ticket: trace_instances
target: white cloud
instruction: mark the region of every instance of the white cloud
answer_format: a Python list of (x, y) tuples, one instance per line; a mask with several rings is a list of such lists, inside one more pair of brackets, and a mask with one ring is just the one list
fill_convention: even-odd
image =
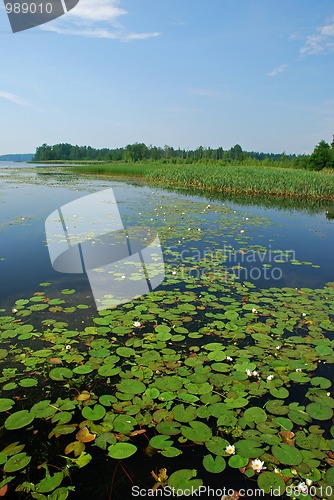
[(19, 96), (15, 94), (7, 92), (1, 91), (0, 92), (0, 98), (1, 98), (16, 104), (18, 105), (25, 106), (29, 105), (29, 102), (23, 99)]
[(284, 64), (274, 69), (270, 72), (267, 75), (267, 76), (272, 77), (278, 76), (277, 75), (282, 73), (286, 70), (288, 66), (287, 64)]
[(322, 53), (334, 52), (334, 18), (330, 19), (327, 23), (317, 29), (317, 33), (307, 37), (303, 46), (300, 50), (301, 55), (314, 55)]
[(120, 7), (120, 0), (80, 0), (78, 4), (68, 13), (53, 22), (47, 23), (39, 28), (60, 34), (81, 36), (95, 38), (113, 39), (126, 42), (146, 39), (159, 36), (160, 32), (130, 32), (120, 23), (119, 18), (126, 15), (127, 11)]

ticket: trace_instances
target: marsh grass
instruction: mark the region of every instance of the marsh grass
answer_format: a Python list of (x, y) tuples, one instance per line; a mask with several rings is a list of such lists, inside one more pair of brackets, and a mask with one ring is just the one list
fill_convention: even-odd
[(71, 170), (79, 173), (117, 176), (141, 176), (150, 181), (157, 181), (169, 185), (177, 185), (222, 192), (252, 195), (264, 195), (307, 198), (334, 199), (334, 175), (333, 171), (319, 172), (274, 167), (240, 166), (170, 165), (161, 166), (161, 164), (147, 163), (112, 163), (114, 164), (72, 166)]

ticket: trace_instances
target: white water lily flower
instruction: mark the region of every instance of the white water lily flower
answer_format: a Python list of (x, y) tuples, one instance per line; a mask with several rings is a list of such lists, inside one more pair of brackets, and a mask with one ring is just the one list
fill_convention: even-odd
[(301, 493), (306, 494), (308, 493), (308, 487), (305, 482), (302, 482), (298, 484), (296, 488), (297, 488), (297, 491)]
[(250, 377), (252, 376), (252, 371), (248, 369), (246, 371), (247, 376)]
[(281, 473), (280, 469), (276, 468), (274, 469), (274, 473), (279, 474)]
[(227, 452), (230, 456), (231, 455), (235, 454), (235, 446), (233, 445), (229, 445), (225, 448), (226, 454)]
[(245, 232), (242, 228), (242, 230), (240, 230), (240, 233), (244, 233)]
[(302, 316), (305, 317), (306, 315), (306, 313), (302, 313)]
[(226, 360), (227, 358), (227, 361), (233, 361), (233, 358), (229, 356), (227, 356)]
[(70, 350), (71, 349), (71, 345), (66, 345), (65, 348), (66, 350)]
[(302, 372), (302, 369), (300, 368), (298, 368), (294, 371), (298, 372)]
[(19, 311), (15, 308), (12, 308), (12, 313), (15, 314)]
[(282, 346), (276, 346), (276, 350), (280, 350)]
[(258, 312), (256, 308), (253, 308), (252, 311), (253, 314), (258, 314)]
[(252, 376), (257, 377), (259, 376), (259, 373), (257, 371), (253, 371), (252, 374)]
[(310, 479), (308, 477), (305, 481), (307, 486), (311, 486), (313, 483), (314, 482)]
[(172, 275), (176, 275), (177, 273), (178, 272), (174, 271), (173, 270)]
[(141, 325), (142, 324), (138, 321), (134, 321), (136, 322), (133, 322), (133, 326), (136, 327), (140, 327)]
[(270, 381), (274, 379), (274, 375), (269, 375), (268, 377), (267, 375), (267, 380)]
[(264, 462), (259, 459), (254, 459), (256, 460), (252, 460), (251, 466), (256, 473), (258, 473), (267, 468), (265, 467), (264, 466)]

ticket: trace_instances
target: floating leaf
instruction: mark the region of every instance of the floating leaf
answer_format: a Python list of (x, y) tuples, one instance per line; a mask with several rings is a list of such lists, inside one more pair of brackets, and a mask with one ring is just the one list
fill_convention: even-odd
[(5, 428), (8, 430), (13, 430), (22, 428), (28, 425), (34, 420), (35, 416), (27, 410), (21, 410), (12, 414), (6, 419), (5, 424)]
[(52, 491), (58, 487), (61, 483), (65, 474), (62, 472), (57, 472), (53, 475), (51, 475), (47, 472), (45, 478), (38, 483), (36, 485), (36, 490), (41, 493), (47, 493)]
[(220, 456), (213, 457), (211, 454), (204, 456), (203, 461), (203, 465), (208, 472), (215, 473), (220, 473), (224, 471), (226, 467), (226, 463), (225, 459)]
[(82, 413), (83, 417), (89, 420), (96, 421), (94, 420), (99, 420), (103, 418), (106, 412), (105, 407), (99, 404), (97, 404), (92, 407), (87, 406), (82, 409)]
[(124, 459), (129, 457), (136, 453), (137, 449), (136, 446), (130, 443), (117, 443), (108, 447), (108, 455), (113, 458), (116, 459)]
[(181, 432), (183, 436), (192, 441), (196, 443), (203, 443), (209, 440), (212, 436), (212, 432), (209, 426), (201, 422), (193, 421), (189, 423), (190, 427), (186, 426), (181, 426)]
[(256, 423), (265, 422), (267, 419), (267, 415), (265, 411), (261, 408), (257, 407), (253, 407), (247, 409), (244, 414), (244, 418), (245, 418), (247, 422), (252, 422)]
[(184, 492), (190, 491), (193, 493), (197, 491), (199, 487), (203, 485), (203, 481), (196, 478), (197, 472), (196, 470), (187, 469), (183, 469), (173, 472), (168, 480), (168, 486), (175, 489), (181, 497), (183, 491)]
[(230, 457), (228, 461), (229, 466), (233, 468), (237, 468), (237, 469), (245, 467), (248, 464), (249, 460), (247, 457), (244, 457), (237, 454), (235, 454)]
[(15, 472), (24, 468), (30, 463), (31, 459), (32, 458), (25, 453), (26, 452), (22, 452), (12, 456), (5, 464), (3, 470), (7, 473)]
[(154, 436), (150, 439), (149, 444), (152, 448), (159, 449), (164, 449), (172, 446), (173, 445), (173, 441), (169, 440), (167, 435), (157, 435), (155, 436)]
[(6, 411), (10, 410), (15, 403), (12, 399), (2, 398), (0, 398), (0, 412)]
[(50, 371), (49, 375), (52, 380), (59, 381), (64, 381), (65, 379), (69, 379), (73, 377), (73, 373), (70, 369), (63, 367), (59, 368), (54, 368)]
[(303, 460), (303, 456), (301, 452), (296, 448), (285, 443), (280, 443), (282, 444), (272, 446), (272, 454), (282, 463), (286, 465), (291, 465), (295, 466), (300, 464)]
[(331, 419), (333, 415), (333, 411), (331, 407), (323, 405), (319, 403), (311, 403), (306, 406), (306, 410), (309, 416), (317, 420), (327, 420)]
[(77, 432), (76, 437), (76, 439), (84, 443), (93, 441), (95, 439), (96, 435), (97, 434), (92, 434), (87, 427), (83, 427)]
[(259, 474), (257, 481), (259, 488), (263, 490), (266, 493), (272, 493), (272, 491), (275, 491), (275, 496), (283, 495), (286, 489), (285, 482), (282, 476), (278, 474), (268, 471), (264, 471)]

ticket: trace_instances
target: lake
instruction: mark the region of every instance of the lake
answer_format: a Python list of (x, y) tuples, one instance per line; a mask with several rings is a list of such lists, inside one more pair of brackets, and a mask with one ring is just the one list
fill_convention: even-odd
[[(235, 490), (262, 488), (270, 499), (270, 488), (278, 488), (278, 498), (290, 498), (289, 491), (308, 480), (315, 488), (313, 498), (333, 498), (334, 475), (332, 467), (334, 449), (332, 381), (334, 314), (334, 225), (329, 204), (231, 197), (150, 186), (134, 180), (127, 181), (76, 175), (61, 167), (0, 162), (0, 273), (1, 391), (0, 408), (3, 428), (0, 459), (5, 472), (3, 486), (16, 498), (44, 498), (52, 492), (60, 498), (119, 498), (156, 486), (186, 490), (210, 487), (216, 489), (212, 498), (221, 498), (223, 487)], [(111, 227), (115, 218), (137, 237), (143, 227), (159, 237), (163, 253), (165, 278), (147, 293), (138, 294), (140, 277), (138, 269), (129, 273), (130, 300), (110, 310), (92, 292), (92, 279), (84, 273), (58, 272), (52, 268), (44, 222), (57, 209), (86, 196), (81, 206), (89, 240), (89, 252), (116, 244), (107, 234), (100, 242), (97, 228)], [(90, 196), (112, 188), (119, 214), (112, 219), (89, 201)], [(117, 286), (129, 277), (108, 268)], [(102, 263), (95, 272), (104, 273)]]

